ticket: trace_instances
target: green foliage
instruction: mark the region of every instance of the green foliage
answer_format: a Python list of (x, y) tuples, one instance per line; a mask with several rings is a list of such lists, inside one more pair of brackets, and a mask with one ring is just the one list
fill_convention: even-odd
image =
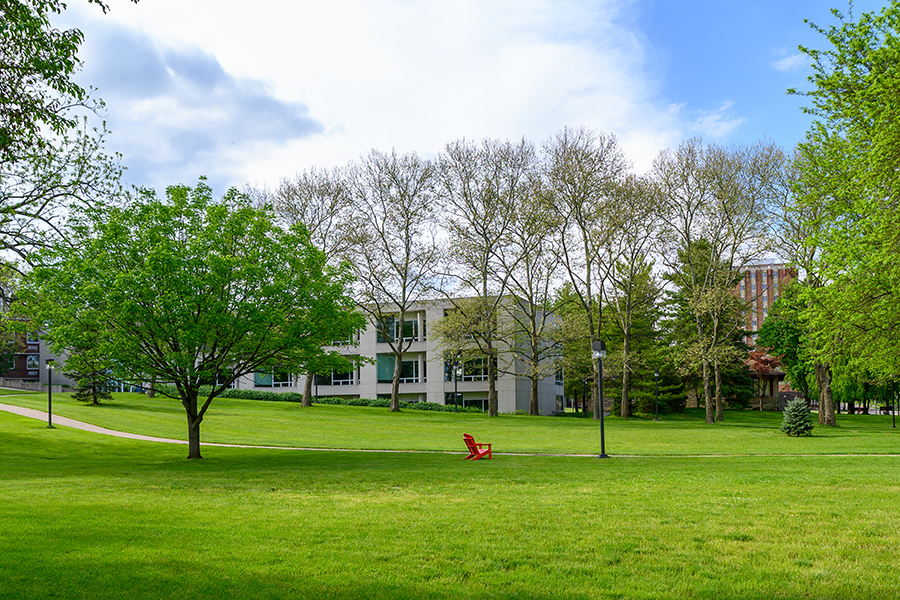
[(818, 358), (824, 363), (840, 357), (846, 368), (882, 381), (900, 374), (900, 263), (896, 260), (900, 239), (900, 173), (895, 166), (900, 162), (900, 122), (897, 99), (900, 76), (900, 2), (893, 0), (879, 12), (864, 13), (851, 20), (833, 10), (839, 23), (826, 28), (811, 26), (827, 40), (827, 50), (801, 48), (813, 61), (812, 89), (802, 93), (811, 102), (806, 111), (816, 118), (801, 148), (800, 174), (805, 203), (823, 205), (823, 215), (815, 222), (809, 246), (821, 248), (815, 267), (825, 285), (806, 290), (803, 298), (809, 305), (806, 318)]
[[(346, 267), (330, 268), (323, 253), (311, 246), (303, 229), (278, 229), (269, 209), (258, 209), (232, 189), (221, 203), (213, 200), (211, 190), (202, 179), (196, 188), (171, 186), (164, 201), (145, 191), (124, 207), (98, 206), (76, 211), (69, 224), (77, 244), (56, 244), (41, 251), (13, 310), (31, 320), (31, 326), (41, 328), (57, 354), (68, 348), (90, 348), (97, 370), (108, 370), (113, 379), (140, 385), (147, 381), (173, 384), (188, 415), (192, 457), (199, 456), (199, 425), (213, 398), (240, 376), (264, 368), (291, 366), (299, 371), (327, 356), (322, 347), (363, 322), (347, 292), (351, 279)], [(225, 372), (229, 374), (198, 403), (199, 387)]]
[(797, 398), (789, 402), (785, 408), (783, 416), (783, 422), (781, 428), (782, 432), (791, 437), (811, 435), (814, 425), (812, 421), (811, 415), (805, 400)]

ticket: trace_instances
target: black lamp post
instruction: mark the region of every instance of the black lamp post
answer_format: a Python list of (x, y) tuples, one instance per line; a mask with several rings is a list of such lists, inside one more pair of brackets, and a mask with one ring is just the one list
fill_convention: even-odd
[(454, 412), (458, 414), (458, 383), (460, 363), (460, 358), (458, 354), (455, 358), (453, 366), (454, 390)]
[(654, 421), (658, 421), (658, 387), (659, 369), (655, 369), (655, 402)]
[(592, 342), (592, 356), (595, 362), (596, 368), (595, 367), (598, 393), (598, 408), (600, 420), (601, 452), (598, 458), (609, 458), (605, 452), (605, 433), (604, 422), (603, 399), (602, 360), (606, 355), (606, 347), (603, 341), (597, 342)]
[(53, 365), (52, 361), (48, 359), (46, 365), (48, 372), (48, 424), (47, 428), (55, 428), (52, 424), (52, 381)]

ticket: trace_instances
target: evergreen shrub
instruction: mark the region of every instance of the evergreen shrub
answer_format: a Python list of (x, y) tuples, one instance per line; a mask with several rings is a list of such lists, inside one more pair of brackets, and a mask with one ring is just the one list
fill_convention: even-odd
[(814, 426), (810, 413), (805, 400), (797, 398), (791, 401), (785, 407), (781, 429), (787, 436), (805, 436), (810, 435)]

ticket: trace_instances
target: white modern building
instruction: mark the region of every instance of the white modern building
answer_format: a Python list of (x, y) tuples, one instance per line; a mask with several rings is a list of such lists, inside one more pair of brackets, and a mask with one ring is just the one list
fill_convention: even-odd
[[(457, 370), (455, 382), (452, 363), (445, 361), (437, 340), (429, 337), (429, 326), (444, 317), (452, 302), (436, 300), (416, 304), (406, 313), (404, 322), (394, 321), (391, 328), (396, 336), (410, 342), (408, 350), (403, 354), (398, 399), (407, 402), (426, 402), (482, 407), (486, 411), (488, 398), (487, 367), (481, 360), (470, 361)], [(381, 339), (381, 333), (370, 323), (365, 330), (358, 333), (353, 339), (337, 341), (329, 348), (351, 357), (363, 357), (359, 367), (349, 373), (333, 373), (316, 377), (312, 395), (320, 397), (389, 398), (395, 365), (395, 357), (388, 343)], [(501, 356), (499, 362), (504, 372), (497, 375), (498, 412), (507, 413), (530, 408), (530, 380), (516, 374), (525, 372), (511, 356)], [(305, 375), (277, 369), (271, 372), (257, 373), (238, 380), (236, 388), (302, 393)], [(563, 382), (559, 375), (542, 379), (538, 387), (539, 410), (541, 414), (549, 414), (563, 407)]]

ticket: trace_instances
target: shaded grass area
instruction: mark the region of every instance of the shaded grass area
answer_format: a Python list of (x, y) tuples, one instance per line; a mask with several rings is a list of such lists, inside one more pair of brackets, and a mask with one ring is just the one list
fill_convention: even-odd
[(900, 523), (896, 518), (900, 457), (742, 457), (720, 458), (650, 457), (602, 460), (590, 458), (508, 456), (472, 463), (454, 455), (343, 453), (227, 448), (209, 449), (204, 461), (186, 461), (180, 447), (106, 437), (61, 427), (51, 431), (37, 421), (0, 412), (0, 577), (2, 598), (404, 598), (586, 599), (591, 598), (897, 598), (894, 556), (900, 540)]
[[(478, 441), (491, 442), (496, 452), (521, 452), (589, 454), (599, 452), (599, 426), (594, 420), (577, 417), (537, 417), (506, 415), (491, 419), (482, 414), (411, 411), (392, 413), (383, 408), (317, 405), (303, 409), (297, 404), (218, 398), (214, 400), (201, 427), (201, 442), (327, 448), (463, 451), (462, 433), (471, 433)], [(747, 411), (726, 411), (724, 424), (707, 425), (701, 409), (668, 416), (657, 422), (647, 419), (606, 418), (607, 452), (613, 455), (658, 455), (883, 454), (900, 453), (900, 430), (891, 428), (891, 416), (878, 415), (838, 415), (840, 428), (816, 427), (810, 438), (788, 438), (780, 432), (782, 413)], [(83, 405), (72, 400), (69, 394), (55, 394), (53, 413), (121, 431), (186, 440), (187, 427), (183, 409), (178, 401), (159, 397), (151, 400), (140, 394), (115, 394), (112, 402), (99, 406)], [(39, 394), (3, 395), (1, 402), (46, 410), (46, 396)]]

